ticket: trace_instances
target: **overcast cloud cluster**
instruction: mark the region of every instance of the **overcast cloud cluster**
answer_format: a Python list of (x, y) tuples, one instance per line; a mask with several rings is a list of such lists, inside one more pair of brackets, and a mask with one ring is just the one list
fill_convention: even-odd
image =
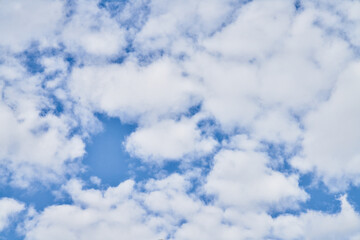
[[(21, 239), (32, 240), (168, 239), (178, 240), (300, 239), (360, 239), (360, 215), (347, 198), (347, 191), (360, 185), (360, 15), (360, 2), (353, 0), (252, 0), (141, 0), (119, 1), (82, 0), (72, 1), (49, 0), (0, 0), (0, 185), (23, 190), (35, 185), (56, 186), (52, 191), (57, 197), (68, 196), (68, 203), (55, 203), (38, 212), (30, 203), (7, 197), (4, 191), (0, 200), (0, 235), (12, 225)], [(129, 179), (116, 186), (101, 185), (101, 179), (94, 176), (92, 186), (79, 175), (88, 168), (81, 162), (86, 155), (86, 143), (103, 130), (98, 114), (120, 119), (122, 123), (136, 124), (135, 129), (120, 145), (145, 168), (161, 168), (170, 162), (179, 164), (179, 170), (168, 174), (156, 174), (142, 180)], [(342, 204), (338, 212), (307, 209), (304, 204), (313, 197), (300, 183), (304, 175), (312, 175), (312, 186), (322, 185)]]

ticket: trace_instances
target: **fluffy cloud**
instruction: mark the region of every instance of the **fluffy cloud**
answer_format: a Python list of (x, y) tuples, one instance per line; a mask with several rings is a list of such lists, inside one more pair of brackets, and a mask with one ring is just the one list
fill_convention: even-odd
[(135, 62), (130, 60), (120, 66), (116, 64), (101, 66), (90, 66), (74, 69), (69, 83), (69, 87), (74, 98), (78, 103), (90, 108), (94, 111), (100, 112), (104, 112), (111, 116), (116, 116), (126, 121), (131, 120), (145, 120), (149, 121), (156, 120), (162, 116), (170, 116), (185, 112), (193, 105), (199, 101), (199, 97), (195, 97), (198, 90), (197, 83), (191, 81), (182, 74), (181, 69), (177, 66), (175, 61), (167, 58), (165, 58), (146, 66), (140, 66)]
[(110, 14), (106, 10), (98, 8), (97, 1), (78, 1), (74, 5), (73, 14), (65, 25), (64, 29), (62, 33), (62, 38), (68, 49), (73, 52), (78, 52), (80, 48), (87, 53), (97, 55), (102, 55), (109, 56), (119, 54), (121, 49), (126, 45), (124, 31), (119, 27), (114, 19), (110, 18)]
[(360, 133), (358, 128), (354, 127), (360, 119), (360, 113), (355, 103), (360, 101), (358, 92), (359, 86), (358, 79), (360, 76), (359, 67), (359, 63), (354, 63), (342, 74), (337, 83), (329, 100), (307, 116), (305, 123), (306, 131), (304, 135), (303, 148), (304, 146), (303, 156), (293, 159), (293, 165), (304, 171), (310, 171), (315, 170), (324, 180), (332, 190), (344, 189), (350, 181), (355, 184), (359, 184), (359, 176), (360, 170), (358, 166), (360, 161), (358, 147), (357, 143), (360, 138)]
[(9, 224), (10, 222), (10, 218), (12, 217), (21, 211), (25, 208), (24, 204), (17, 201), (13, 199), (9, 198), (1, 198), (0, 201), (0, 232), (6, 228)]
[[(329, 19), (311, 8), (295, 14), (295, 8), (290, 2), (282, 1), (275, 1), (269, 6), (264, 1), (253, 1), (240, 9), (236, 20), (225, 27), (214, 35), (204, 39), (201, 44), (205, 51), (198, 51), (190, 55), (189, 60), (185, 63), (186, 69), (190, 74), (202, 79), (204, 83), (204, 110), (211, 112), (224, 127), (250, 127), (254, 121), (259, 121), (258, 125), (264, 122), (261, 115), (268, 110), (275, 113), (280, 112), (286, 125), (291, 124), (291, 117), (289, 113), (301, 115), (315, 104), (324, 100), (336, 82), (338, 77), (352, 58), (349, 44), (338, 35), (329, 33), (327, 28), (320, 25), (316, 25), (316, 21), (325, 21)], [(289, 131), (283, 131), (285, 135)], [(251, 21), (252, 17), (257, 19)], [(275, 27), (271, 27), (272, 23)]]
[(111, 239), (125, 238), (130, 239), (146, 238), (157, 239), (197, 239), (201, 237), (209, 239), (236, 239), (250, 237), (259, 237), (264, 236), (270, 231), (272, 218), (264, 213), (242, 213), (235, 209), (228, 209), (224, 210), (218, 206), (206, 205), (200, 201), (193, 195), (187, 193), (191, 186), (189, 177), (174, 174), (159, 180), (152, 179), (145, 183), (141, 192), (130, 179), (117, 186), (103, 190), (91, 189), (85, 189), (78, 180), (72, 180), (64, 186), (65, 191), (70, 195), (74, 203), (70, 205), (56, 205), (46, 208), (43, 212), (34, 214), (25, 224), (25, 239), (46, 239), (50, 237), (57, 239), (65, 236), (69, 239), (100, 239), (105, 236)]
[(263, 208), (268, 210), (272, 208), (280, 210), (295, 207), (297, 202), (306, 200), (307, 194), (299, 188), (297, 175), (291, 175), (287, 176), (282, 173), (272, 170), (266, 167), (267, 163), (267, 159), (259, 153), (228, 150), (223, 150), (216, 155), (214, 165), (212, 170), (209, 174), (205, 186), (205, 190), (209, 193), (215, 196), (221, 205), (227, 206), (238, 207), (244, 211), (257, 211)]
[[(185, 162), (179, 172), (158, 179), (128, 180), (115, 187), (104, 188), (100, 179), (94, 177), (90, 179), (98, 188), (89, 188), (80, 180), (69, 180), (61, 189), (73, 200), (69, 204), (49, 206), (29, 217), (24, 227), (25, 239), (160, 239), (300, 239), (359, 238), (359, 216), (345, 198), (341, 198), (342, 207), (339, 213), (330, 214), (298, 208), (310, 197), (299, 185), (299, 176), (304, 173), (314, 174), (333, 191), (345, 191), (348, 186), (358, 186), (360, 170), (358, 144), (360, 136), (357, 126), (360, 116), (357, 105), (360, 76), (358, 58), (360, 20), (359, 15), (360, 4), (354, 1), (262, 1), (217, 1), (171, 1), (163, 0), (118, 2), (80, 1), (63, 3), (55, 0), (15, 1), (4, 0), (0, 9), (0, 32), (5, 36), (0, 39), (0, 50), (3, 56), (0, 60), (0, 179), (24, 187), (35, 181), (63, 183), (68, 172), (73, 177), (79, 170), (80, 159), (85, 155), (85, 139), (100, 128), (95, 115), (101, 113), (139, 126), (125, 139), (125, 148), (131, 155), (142, 159), (145, 169), (150, 162), (178, 161)], [(8, 216), (23, 209), (24, 205), (7, 198), (0, 200), (0, 208), (11, 209), (0, 216), (0, 229), (7, 225)], [(265, 150), (268, 145), (284, 147), (286, 156), (275, 156)], [(189, 160), (203, 159), (210, 168), (196, 169)], [(42, 67), (40, 71), (32, 71), (32, 60)], [(300, 212), (296, 215), (284, 214), (289, 209)], [(328, 228), (312, 227), (319, 222)], [(30, 54), (33, 49), (39, 52), (35, 57)], [(283, 172), (276, 168), (290, 168)], [(197, 107), (195, 115), (191, 107)]]
[[(136, 186), (132, 180), (125, 181), (115, 187), (110, 187), (104, 190), (94, 189), (86, 189), (79, 180), (71, 180), (63, 188), (72, 198), (73, 204), (48, 206), (43, 212), (32, 214), (25, 224), (25, 239), (46, 239), (50, 238), (59, 239), (65, 236), (69, 239), (101, 239), (105, 236), (110, 239), (126, 238), (131, 239), (146, 238), (183, 240), (187, 239), (191, 240), (200, 238), (233, 240), (238, 239), (263, 239), (267, 238), (286, 239), (337, 239), (341, 237), (347, 239), (357, 239), (359, 232), (360, 216), (347, 201), (345, 195), (341, 199), (341, 212), (332, 214), (328, 214), (317, 211), (309, 211), (296, 215), (284, 214), (277, 217), (272, 217), (264, 211), (251, 209), (254, 204), (250, 202), (233, 207), (226, 207), (212, 203), (206, 204), (198, 199), (196, 192), (189, 195), (188, 191), (191, 187), (191, 174), (186, 175), (173, 174), (168, 177), (156, 180), (152, 179), (140, 186)], [(219, 192), (220, 197), (224, 194)]]
[[(68, 184), (64, 186), (64, 190), (70, 195), (74, 203), (73, 205), (57, 205), (46, 208), (42, 213), (34, 215), (25, 225), (26, 235), (26, 239), (32, 240), (33, 239), (39, 240), (52, 238), (53, 239), (87, 239), (91, 240), (107, 238), (110, 239), (164, 239), (170, 233), (174, 223), (179, 220), (180, 217), (189, 212), (193, 212), (197, 205), (185, 193), (188, 183), (180, 176), (175, 175), (160, 181), (151, 181), (147, 183), (146, 188), (151, 192), (144, 194), (138, 191), (134, 186), (134, 182), (130, 180), (123, 182), (117, 186), (106, 189), (103, 191), (95, 189), (84, 189), (81, 182), (77, 180), (71, 180)], [(173, 214), (172, 210), (176, 211), (179, 216)], [(167, 215), (167, 217), (158, 215), (162, 213)], [(184, 207), (181, 211), (178, 207)], [(172, 218), (171, 222), (167, 221)]]
[(229, 21), (229, 17), (240, 4), (236, 1), (231, 0), (221, 1), (214, 0), (208, 1), (193, 1), (189, 0), (185, 1), (180, 1), (157, 0), (150, 1), (148, 6), (151, 10), (149, 14), (148, 19), (140, 31), (136, 34), (134, 43), (139, 52), (145, 53), (162, 50), (171, 51), (175, 53), (179, 53), (186, 52), (187, 41), (186, 38), (196, 38), (209, 35), (220, 29), (223, 23)]
[(150, 159), (153, 161), (161, 161), (164, 159), (179, 159), (188, 154), (194, 154), (196, 158), (209, 153), (213, 150), (217, 143), (214, 139), (208, 136), (202, 136), (200, 129), (197, 128), (197, 122), (195, 118), (191, 119), (183, 118), (179, 121), (169, 120), (165, 120), (149, 126), (141, 127), (129, 136), (126, 141), (126, 149), (131, 153), (146, 160), (146, 159)]
[(256, 66), (247, 63), (243, 64), (224, 60), (205, 53), (200, 52), (193, 55), (190, 60), (184, 63), (186, 71), (195, 79), (201, 79), (202, 84), (202, 91), (200, 92), (203, 97), (202, 106), (202, 110), (214, 116), (217, 121), (221, 123), (223, 130), (227, 130), (241, 126), (248, 126), (260, 110), (260, 106), (254, 97), (257, 85), (256, 72)]
[(67, 161), (71, 161), (80, 157), (84, 154), (84, 144), (82, 138), (78, 135), (69, 136), (72, 129), (76, 124), (69, 114), (56, 114), (56, 104), (49, 96), (46, 90), (41, 87), (43, 80), (42, 76), (28, 74), (18, 61), (9, 57), (8, 61), (2, 65), (2, 70), (0, 74), (0, 89), (2, 96), (0, 103), (1, 114), (0, 119), (0, 152), (0, 160), (2, 168), (6, 169), (7, 175), (1, 177), (5, 177), (11, 176), (10, 179), (13, 183), (19, 186), (26, 186), (33, 180), (48, 180), (55, 181), (69, 170), (64, 167)]
[(59, 27), (63, 16), (63, 2), (55, 0), (45, 1), (47, 0), (36, 0), (31, 2), (20, 0), (11, 1), (6, 0), (1, 1), (0, 18), (0, 32), (3, 33), (0, 42), (0, 46), (7, 48), (8, 46), (12, 50), (17, 51), (21, 51), (29, 45), (31, 41), (39, 41), (47, 45), (52, 45), (53, 35), (55, 34), (55, 30)]
[(307, 239), (311, 240), (316, 239), (349, 239), (354, 240), (360, 238), (360, 233), (359, 229), (360, 225), (360, 216), (348, 202), (345, 196), (341, 196), (341, 212), (334, 214), (329, 214), (313, 211), (309, 211), (298, 216), (286, 215), (275, 218), (273, 230), (274, 234), (282, 239)]
[(236, 20), (214, 35), (214, 36), (204, 40), (203, 44), (209, 50), (218, 52), (222, 55), (233, 58), (240, 58), (249, 60), (254, 59), (263, 59), (274, 52), (278, 50), (280, 41), (281, 43), (288, 33), (295, 9), (291, 1), (280, 1), (276, 0), (271, 2), (259, 1), (255, 1), (246, 5), (239, 9)]

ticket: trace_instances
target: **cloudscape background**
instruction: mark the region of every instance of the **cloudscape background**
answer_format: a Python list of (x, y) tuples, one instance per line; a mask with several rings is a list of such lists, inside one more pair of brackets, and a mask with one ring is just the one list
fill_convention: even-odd
[(324, 239), (360, 239), (360, 3), (354, 0), (78, 0), (0, 0), (0, 240), (53, 240), (152, 240)]

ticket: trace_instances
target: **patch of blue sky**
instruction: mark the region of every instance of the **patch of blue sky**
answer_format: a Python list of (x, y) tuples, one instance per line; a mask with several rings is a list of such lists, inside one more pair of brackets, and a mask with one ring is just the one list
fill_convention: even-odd
[(150, 65), (152, 63), (157, 60), (162, 58), (163, 57), (168, 54), (165, 49), (157, 49), (159, 50), (155, 50), (148, 52), (144, 53), (142, 52), (138, 52), (136, 55), (139, 65), (144, 66)]
[(314, 184), (316, 176), (312, 173), (308, 173), (301, 176), (299, 180), (299, 186), (303, 188), (310, 195), (310, 199), (301, 205), (303, 209), (308, 209), (320, 211), (328, 213), (336, 213), (340, 211), (340, 204), (339, 197), (344, 193), (334, 193), (330, 192), (328, 188), (321, 181)]
[[(312, 172), (307, 174), (304, 174), (300, 176), (299, 182), (299, 186), (305, 190), (308, 194), (309, 198), (307, 201), (299, 203), (299, 209), (288, 209), (283, 211), (279, 211), (274, 209), (270, 212), (271, 217), (276, 217), (282, 214), (287, 214), (298, 215), (305, 212), (310, 211), (308, 210), (323, 212), (321, 213), (334, 214), (341, 212), (341, 207), (340, 196), (345, 193), (334, 193), (330, 192), (328, 188), (321, 182), (315, 182), (315, 176)], [(350, 201), (351, 204), (351, 198)]]
[(71, 17), (72, 17), (75, 12), (76, 5), (76, 1), (70, 0), (66, 0), (64, 7), (65, 7), (65, 15), (68, 21)]
[[(138, 2), (126, 0), (100, 0), (98, 4), (98, 8), (105, 9), (109, 13), (111, 17), (117, 21), (120, 27), (128, 30), (130, 29), (133, 31), (139, 31), (143, 26), (146, 22), (150, 13), (149, 1)], [(131, 38), (134, 35), (130, 34), (126, 38)], [(126, 13), (122, 14), (124, 9), (127, 9)], [(126, 40), (132, 40), (128, 39)]]
[(66, 198), (57, 198), (55, 193), (54, 195), (54, 190), (59, 189), (60, 185), (56, 184), (46, 185), (39, 183), (32, 183), (32, 185), (26, 189), (22, 188), (18, 188), (7, 184), (2, 184), (0, 187), (0, 198), (4, 197), (13, 198), (21, 202), (26, 203), (26, 205), (34, 207), (37, 211), (41, 211), (46, 207), (55, 204), (59, 204), (70, 203), (70, 199)]
[(360, 186), (356, 186), (350, 185), (350, 187), (346, 193), (347, 194), (347, 198), (349, 202), (359, 214), (360, 212)]
[[(48, 103), (42, 108), (40, 112), (40, 116), (45, 116), (48, 114), (52, 114), (58, 116), (59, 116), (65, 111), (65, 107), (62, 101), (55, 95), (53, 91), (46, 91), (45, 93), (48, 100)], [(45, 78), (42, 87), (45, 88), (45, 82), (51, 80), (51, 78)]]
[(98, 4), (98, 6), (99, 8), (103, 8), (107, 10), (110, 14), (113, 17), (117, 15), (123, 10), (126, 5), (128, 1), (129, 0), (100, 0)]
[(111, 63), (118, 64), (122, 64), (126, 59), (127, 58), (127, 54), (121, 54), (121, 55), (113, 57), (108, 61)]
[(124, 51), (117, 55), (111, 57), (110, 56), (109, 63), (122, 64), (127, 58), (127, 57), (133, 53), (135, 53), (135, 48), (133, 46), (132, 39), (127, 39), (127, 44), (124, 48)]
[(123, 144), (125, 137), (135, 130), (136, 126), (137, 125), (121, 123), (118, 118), (111, 118), (104, 115), (96, 115), (103, 124), (103, 131), (91, 137), (87, 143), (86, 148), (86, 154), (83, 159), (83, 163), (86, 167), (86, 171), (80, 176), (85, 179), (89, 179), (93, 176), (99, 177), (104, 185), (115, 186), (127, 179), (131, 178), (129, 171), (129, 167), (132, 162), (131, 156), (126, 152)]
[[(189, 193), (196, 193), (203, 182), (204, 178), (211, 169), (213, 155), (192, 161), (185, 164), (180, 161), (169, 161), (160, 166), (145, 163), (139, 159), (131, 157), (125, 150), (123, 142), (136, 128), (137, 126), (133, 124), (122, 124), (118, 118), (111, 118), (104, 115), (97, 115), (104, 128), (103, 132), (99, 133), (91, 138), (87, 145), (86, 149), (87, 153), (83, 160), (87, 170), (78, 176), (88, 183), (92, 175), (100, 178), (103, 186), (115, 186), (125, 180), (132, 178), (139, 182), (150, 178), (159, 177), (159, 175), (166, 176), (176, 172), (182, 173), (190, 168), (194, 169), (197, 168), (201, 170), (201, 174), (198, 177), (191, 180), (192, 187), (189, 189)], [(311, 174), (301, 175), (300, 181), (300, 185), (310, 196), (309, 200), (301, 204), (299, 210), (288, 210), (284, 213), (296, 214), (295, 215), (310, 209), (330, 213), (336, 213), (340, 211), (339, 194), (333, 194), (328, 191), (327, 187), (320, 183), (316, 185), (313, 184), (314, 176)], [(60, 202), (65, 203), (70, 203), (70, 199), (56, 199), (52, 192), (57, 186), (49, 187), (37, 186), (36, 190), (23, 192), (22, 190), (3, 185), (0, 192), (1, 196), (12, 197), (31, 205), (40, 210), (47, 206)], [(268, 144), (266, 151), (271, 158), (288, 157), (283, 145)], [(359, 203), (359, 189), (353, 187), (348, 194), (350, 203)], [(216, 122), (209, 120), (199, 123), (200, 128), (206, 129), (210, 125), (216, 126)], [(213, 197), (204, 194), (200, 194), (200, 199), (205, 203), (209, 204), (213, 201)], [(219, 131), (216, 139), (221, 141), (229, 136)], [(274, 211), (270, 213), (274, 218), (285, 211)], [(277, 170), (283, 172), (288, 171), (291, 167), (287, 165)], [(189, 111), (197, 112), (199, 106)], [(7, 234), (17, 234), (9, 229)], [(355, 204), (355, 207), (359, 210), (359, 206)], [(10, 238), (13, 239), (22, 239), (20, 238)]]
[(285, 143), (276, 143), (265, 141), (261, 141), (261, 146), (259, 150), (260, 151), (265, 152), (271, 160), (268, 166), (274, 170), (279, 171), (285, 173), (293, 173), (297, 171), (290, 166), (289, 162), (289, 159), (298, 154), (301, 149), (299, 145), (295, 145), (295, 146), (292, 145), (290, 146)]
[(86, 169), (84, 173), (80, 174), (81, 178), (88, 183), (93, 175), (100, 178), (103, 186), (115, 186), (128, 179), (133, 179), (137, 182), (145, 181), (151, 178), (162, 178), (175, 173), (183, 174), (190, 169), (196, 169), (200, 170), (200, 175), (191, 180), (192, 186), (189, 191), (193, 193), (201, 186), (203, 178), (208, 174), (211, 169), (213, 158), (215, 152), (206, 156), (201, 158), (186, 156), (184, 158), (175, 160), (166, 160), (161, 164), (147, 162), (132, 156), (126, 151), (123, 143), (127, 137), (138, 127), (134, 124), (127, 124), (123, 123), (117, 118), (111, 118), (104, 115), (97, 115), (103, 126), (103, 131), (92, 137), (87, 144), (86, 149), (86, 154), (82, 161)]
[(176, 161), (172, 160), (170, 161), (166, 160), (161, 163), (145, 162), (143, 160), (133, 157), (132, 159), (131, 157), (131, 162), (128, 166), (128, 173), (131, 179), (135, 180), (137, 182), (144, 182), (150, 179), (160, 179), (168, 176), (174, 173), (182, 173), (181, 165), (180, 161)]
[(282, 173), (289, 174), (295, 173), (296, 174), (300, 174), (299, 187), (303, 189), (308, 193), (309, 197), (307, 201), (300, 203), (300, 208), (295, 210), (291, 210), (279, 211), (275, 209), (271, 211), (271, 214), (274, 218), (280, 214), (287, 213), (297, 215), (308, 210), (312, 210), (319, 211), (327, 213), (338, 213), (340, 210), (340, 202), (339, 200), (340, 194), (331, 193), (327, 187), (320, 181), (317, 181), (316, 177), (313, 173), (301, 174), (296, 170), (292, 168), (288, 161), (290, 159), (297, 154), (300, 149), (296, 147), (290, 151), (287, 149), (286, 145), (282, 144), (278, 144), (263, 142), (265, 149), (264, 149), (267, 154), (273, 161), (269, 166), (273, 169)]
[[(187, 109), (187, 111), (182, 112), (178, 114), (172, 116), (172, 117), (175, 121), (179, 121), (183, 118), (185, 117), (187, 118), (191, 118), (201, 111), (202, 103), (200, 102), (201, 103), (196, 103)], [(197, 126), (200, 127), (200, 125)], [(196, 102), (195, 100), (194, 102)]]
[(45, 85), (46, 81), (50, 81), (55, 79), (56, 78), (63, 72), (59, 70), (57, 70), (50, 73), (46, 74), (43, 75), (43, 77), (44, 81), (42, 85), (43, 88), (45, 88)]
[[(197, 104), (193, 106), (191, 106), (185, 114), (186, 117), (191, 117), (200, 112), (202, 107), (202, 103), (198, 103), (200, 104)], [(184, 74), (186, 75), (185, 72)]]
[(296, 11), (300, 11), (304, 9), (303, 8), (301, 0), (295, 0), (294, 6), (295, 6)]
[(205, 203), (209, 203), (213, 201), (214, 197), (210, 195), (206, 194), (205, 194), (201, 191), (201, 187), (202, 188), (207, 175), (209, 174), (212, 169), (213, 165), (213, 161), (215, 153), (210, 155), (196, 161), (191, 162), (191, 167), (187, 166), (188, 169), (195, 170), (199, 170), (198, 175), (196, 175), (190, 179), (191, 186), (190, 187), (187, 192), (190, 194), (196, 193), (199, 194), (199, 199)]
[[(69, 58), (64, 51), (65, 50), (65, 46), (61, 44), (56, 48), (52, 47), (46, 48), (40, 48), (38, 43), (37, 42), (33, 42), (29, 47), (22, 52), (19, 53), (15, 56), (21, 61), (23, 65), (29, 73), (34, 74), (43, 74), (45, 69), (43, 65), (41, 63), (41, 58), (45, 57), (62, 56), (65, 58), (63, 59), (69, 62), (69, 63), (73, 63), (73, 59), (67, 59)], [(44, 79), (51, 79), (55, 73), (52, 73), (52, 75), (45, 75)], [(74, 64), (68, 64), (72, 66)]]
[(34, 74), (38, 73), (42, 73), (44, 70), (44, 68), (39, 61), (43, 54), (40, 51), (37, 43), (33, 43), (30, 47), (23, 52), (19, 54), (18, 55), (19, 60), (20, 59), (22, 63), (29, 73)]
[(51, 100), (50, 105), (46, 106), (40, 110), (40, 116), (45, 116), (50, 113), (55, 115), (57, 116), (61, 115), (64, 111), (64, 106), (62, 102), (56, 96), (52, 94), (51, 94), (47, 97)]
[(212, 118), (201, 119), (197, 124), (197, 127), (200, 129), (202, 134), (207, 135), (211, 134), (214, 138), (214, 139), (220, 143), (225, 140), (229, 140), (230, 137), (234, 134), (236, 134), (237, 130), (232, 133), (226, 133), (223, 131), (222, 131), (220, 126), (218, 122), (216, 122), (216, 120)]
[[(6, 197), (15, 199), (20, 202), (24, 203), (28, 207), (33, 207), (37, 212), (43, 211), (46, 207), (57, 204), (71, 204), (72, 200), (67, 196), (63, 195), (60, 199), (55, 193), (54, 195), (54, 190), (59, 190), (60, 185), (56, 184), (46, 185), (39, 183), (33, 183), (31, 186), (25, 189), (16, 187), (6, 184), (0, 184), (0, 198)], [(16, 229), (21, 226), (26, 217), (26, 210), (25, 210), (17, 215), (11, 218), (10, 225), (0, 232), (0, 240), (21, 240), (25, 238)]]
[(26, 238), (19, 232), (17, 230), (18, 225), (21, 224), (25, 216), (23, 215), (25, 214), (20, 214), (15, 217), (10, 219), (12, 220), (8, 226), (2, 231), (0, 233), (0, 240), (22, 240)]
[[(178, 229), (175, 228), (173, 229), (168, 233), (167, 234), (165, 238), (166, 239), (175, 239), (176, 230)], [(176, 223), (174, 223), (174, 227), (175, 225), (177, 228), (181, 228), (180, 227), (188, 222), (186, 219), (181, 219)], [(161, 228), (157, 228), (158, 232), (164, 231), (168, 230), (164, 227)]]
[[(347, 194), (349, 201), (355, 209), (356, 211), (360, 212), (360, 191), (359, 187), (351, 186), (349, 190), (345, 192), (335, 193), (330, 192), (327, 186), (325, 186), (323, 182), (317, 180), (316, 176), (312, 173), (308, 173), (306, 174), (300, 174), (299, 185), (302, 188), (307, 192), (309, 196), (308, 200), (300, 204), (300, 208), (296, 210), (292, 210), (280, 211), (275, 210), (271, 211), (271, 215), (275, 217), (281, 214), (286, 213), (297, 215), (301, 213), (309, 210), (320, 211), (326, 213), (332, 214), (340, 212), (341, 208), (341, 203), (339, 199), (341, 195)], [(280, 164), (271, 165), (273, 169), (286, 174), (293, 173), (297, 173), (297, 171), (291, 167), (291, 166), (288, 162), (289, 159), (296, 154), (297, 150), (289, 153), (285, 149), (287, 148), (281, 144), (279, 145), (268, 143), (264, 146), (266, 146), (266, 151), (269, 157), (273, 159), (280, 159), (283, 161), (275, 161)]]
[(67, 62), (68, 66), (67, 70), (69, 74), (71, 72), (73, 67), (75, 66), (76, 62), (76, 57), (71, 54), (67, 53), (65, 53), (64, 56), (64, 60)]

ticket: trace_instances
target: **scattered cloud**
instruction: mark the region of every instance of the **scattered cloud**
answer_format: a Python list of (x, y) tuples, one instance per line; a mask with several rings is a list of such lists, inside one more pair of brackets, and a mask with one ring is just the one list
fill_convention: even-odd
[(211, 153), (217, 145), (217, 141), (210, 136), (202, 135), (201, 131), (197, 126), (197, 117), (189, 119), (187, 118), (183, 118), (179, 121), (169, 120), (165, 120), (158, 122), (153, 125), (142, 127), (128, 137), (126, 141), (126, 148), (128, 152), (143, 159), (153, 161), (174, 160), (180, 159), (189, 154), (195, 155), (196, 158)]
[[(60, 1), (56, 0), (13, 1), (2, 0), (0, 4), (0, 137), (0, 185), (7, 189), (27, 188), (37, 183), (54, 189), (49, 190), (69, 200), (62, 202), (58, 199), (42, 209), (28, 210), (16, 225), (26, 240), (57, 239), (178, 239), (358, 239), (360, 219), (356, 208), (346, 195), (349, 189), (356, 189), (360, 186), (359, 129), (359, 95), (360, 3), (350, 0), (339, 1), (309, 0), (294, 1), (172, 0), (105, 1), (95, 0)], [(86, 168), (87, 144), (103, 127), (99, 119), (99, 114), (135, 125), (132, 132), (117, 144), (129, 155), (130, 166), (149, 172), (143, 175), (135, 171), (135, 178), (122, 181), (116, 186), (110, 186), (96, 175), (81, 179)], [(341, 210), (333, 213), (310, 209), (305, 203), (315, 196), (302, 185), (305, 174), (322, 183), (331, 194), (340, 194)], [(11, 217), (25, 209), (30, 203), (21, 203), (0, 188), (0, 232), (10, 225)], [(152, 174), (157, 168), (162, 174)], [(165, 164), (179, 163), (174, 167)]]
[(9, 198), (1, 198), (0, 201), (0, 232), (4, 230), (9, 224), (11, 220), (11, 218), (20, 212), (25, 209), (25, 205), (13, 199)]

